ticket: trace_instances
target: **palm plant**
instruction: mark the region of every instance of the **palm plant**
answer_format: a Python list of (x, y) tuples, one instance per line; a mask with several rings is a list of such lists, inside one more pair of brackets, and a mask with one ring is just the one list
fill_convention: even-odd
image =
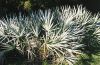
[[(50, 10), (40, 11), (36, 13), (37, 12), (33, 12), (31, 15), (31, 17), (25, 17), (20, 15), (19, 17), (12, 17), (3, 19), (3, 21), (0, 21), (0, 44), (1, 48), (0, 58), (6, 55), (5, 54), (5, 53), (15, 49), (23, 56), (26, 57), (26, 61), (33, 63), (32, 65), (36, 62), (36, 64), (41, 65), (37, 63), (38, 61), (42, 61), (40, 63), (43, 61), (47, 61), (45, 62), (56, 64), (56, 65), (66, 63), (69, 65), (73, 65), (76, 61), (78, 59), (78, 55), (85, 53), (83, 51), (83, 50), (87, 50), (87, 46), (92, 45), (89, 47), (92, 47), (96, 43), (90, 44), (92, 43), (88, 43), (89, 45), (86, 44), (86, 40), (85, 38), (90, 37), (88, 36), (95, 35), (97, 38), (96, 37), (95, 41), (98, 40), (96, 44), (97, 44), (99, 44), (99, 27), (97, 26), (98, 20), (98, 15), (94, 15), (94, 16), (84, 8), (81, 7), (83, 6), (79, 6), (76, 8), (66, 7), (56, 8), (55, 11)], [(90, 39), (94, 39), (94, 38), (91, 37)], [(2, 55), (1, 57), (2, 53), (4, 53), (3, 56)], [(92, 29), (93, 31), (90, 30)], [(85, 39), (85, 41), (83, 40)], [(89, 41), (88, 39), (87, 41)], [(90, 51), (89, 49), (88, 51)], [(91, 32), (88, 32), (89, 31)]]

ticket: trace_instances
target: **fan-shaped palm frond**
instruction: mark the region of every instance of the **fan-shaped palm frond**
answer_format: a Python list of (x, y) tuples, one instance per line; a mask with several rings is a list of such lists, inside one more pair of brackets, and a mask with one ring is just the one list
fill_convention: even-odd
[[(34, 13), (31, 15), (31, 19), (30, 17), (25, 17), (25, 18), (21, 16), (17, 17), (9, 18), (5, 19), (3, 23), (3, 21), (0, 21), (0, 41), (1, 47), (0, 49), (3, 49), (2, 52), (5, 50), (9, 50), (7, 52), (10, 50), (17, 49), (23, 56), (27, 56), (28, 60), (35, 61), (32, 59), (37, 59), (38, 57), (38, 61), (41, 60), (41, 61), (45, 60), (50, 61), (47, 59), (52, 58), (51, 61), (55, 63), (61, 64), (62, 62), (66, 62), (70, 65), (73, 65), (77, 59), (79, 57), (77, 56), (83, 53), (82, 49), (83, 50), (84, 50), (88, 47), (95, 45), (95, 43), (91, 44), (91, 39), (93, 42), (93, 40), (99, 43), (99, 27), (97, 27), (98, 19), (98, 15), (96, 16), (91, 15), (91, 13), (85, 10), (87, 9), (83, 8), (80, 6), (76, 8), (66, 7), (56, 8), (56, 12), (52, 12), (51, 10), (41, 11), (41, 9), (38, 13)], [(57, 15), (57, 17), (53, 17), (56, 15)], [(87, 46), (87, 41), (88, 41), (88, 45)], [(86, 40), (87, 38), (88, 40)], [(88, 46), (89, 45), (91, 46)], [(52, 61), (53, 60), (55, 61)]]

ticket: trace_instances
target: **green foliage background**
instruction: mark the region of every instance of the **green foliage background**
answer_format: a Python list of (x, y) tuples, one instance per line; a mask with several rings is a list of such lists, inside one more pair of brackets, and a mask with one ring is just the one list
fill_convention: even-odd
[(0, 17), (3, 16), (5, 16), (7, 14), (18, 14), (18, 12), (23, 12), (21, 13), (26, 14), (31, 11), (41, 9), (46, 9), (58, 6), (67, 5), (76, 5), (81, 3), (81, 0), (0, 0)]

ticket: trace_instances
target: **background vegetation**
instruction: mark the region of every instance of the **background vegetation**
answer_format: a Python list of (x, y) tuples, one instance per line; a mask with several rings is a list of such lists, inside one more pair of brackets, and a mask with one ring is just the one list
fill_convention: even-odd
[(73, 6), (81, 4), (87, 8), (89, 10), (94, 13), (99, 12), (100, 10), (99, 5), (100, 7), (99, 1), (100, 3), (100, 0), (95, 0), (97, 1), (91, 0), (93, 1), (89, 0), (0, 0), (0, 17), (3, 16), (5, 16), (7, 14), (12, 14), (10, 13), (15, 14), (16, 14), (17, 16), (18, 12), (22, 12), (23, 14), (27, 14), (28, 12), (29, 10), (29, 12), (34, 10), (41, 9), (39, 8), (44, 9), (55, 7), (57, 6), (68, 5), (72, 6), (75, 5)]

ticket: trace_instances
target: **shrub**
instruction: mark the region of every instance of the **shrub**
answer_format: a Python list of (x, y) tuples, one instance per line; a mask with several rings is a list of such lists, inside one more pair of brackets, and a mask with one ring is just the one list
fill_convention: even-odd
[[(31, 17), (26, 17), (21, 15), (18, 17), (15, 16), (11, 17), (7, 17), (0, 21), (0, 47), (1, 45), (0, 51), (1, 49), (0, 55), (0, 59), (1, 57), (4, 58), (5, 56), (6, 61), (8, 61), (6, 56), (10, 54), (13, 56), (10, 52), (12, 52), (12, 50), (18, 50), (14, 53), (17, 53), (21, 55), (25, 60), (26, 62), (24, 63), (30, 63), (30, 65), (35, 64), (39, 65), (44, 64), (41, 62), (45, 61), (50, 64), (66, 64), (73, 65), (77, 60), (79, 55), (91, 52), (92, 48), (98, 48), (99, 47), (99, 26), (96, 24), (99, 23), (98, 18), (99, 20), (98, 15), (91, 15), (91, 13), (85, 10), (87, 9), (83, 8), (81, 7), (83, 6), (78, 6), (77, 8), (73, 7), (74, 8), (68, 7), (55, 8), (55, 11), (50, 10), (41, 11), (40, 9), (38, 12), (34, 12), (29, 16)], [(98, 47), (96, 47), (97, 45)]]

